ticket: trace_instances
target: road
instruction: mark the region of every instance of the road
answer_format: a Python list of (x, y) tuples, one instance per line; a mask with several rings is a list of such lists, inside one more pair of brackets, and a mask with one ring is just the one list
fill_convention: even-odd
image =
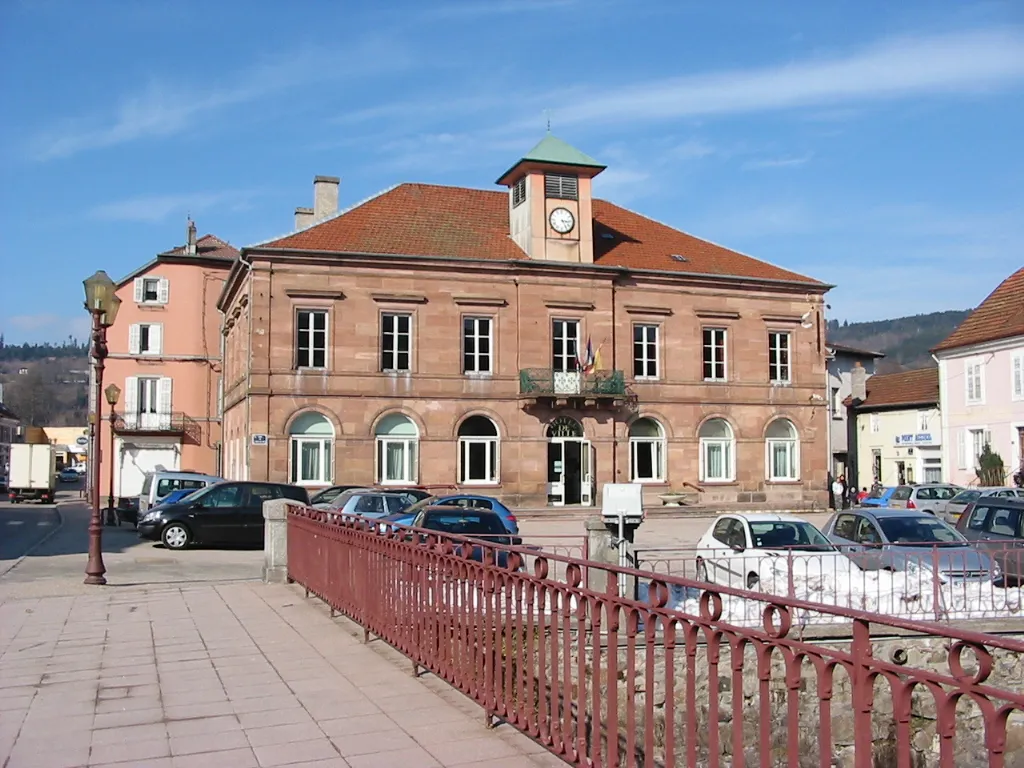
[(15, 562), (54, 530), (60, 519), (56, 508), (51, 505), (41, 505), (34, 503), (11, 504), (3, 501), (0, 505), (0, 573), (6, 572)]

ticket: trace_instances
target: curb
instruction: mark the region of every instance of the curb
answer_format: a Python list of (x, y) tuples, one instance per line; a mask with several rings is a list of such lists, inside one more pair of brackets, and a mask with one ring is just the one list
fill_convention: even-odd
[(49, 533), (27, 550), (7, 568), (0, 573), (0, 580), (17, 567), (28, 557), (57, 534), (63, 528), (64, 522), (64, 518), (60, 510), (61, 505), (79, 503), (75, 501), (66, 501), (62, 502), (58, 502), (53, 506), (58, 519), (57, 524)]

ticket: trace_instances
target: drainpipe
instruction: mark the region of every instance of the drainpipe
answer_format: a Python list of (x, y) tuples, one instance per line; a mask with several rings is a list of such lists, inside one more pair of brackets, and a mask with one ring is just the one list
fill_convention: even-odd
[[(612, 306), (610, 339), (611, 343), (611, 370), (613, 373), (616, 369), (616, 330), (617, 326), (616, 309), (617, 295), (616, 288), (619, 275), (615, 275), (611, 283), (611, 302)], [(618, 421), (614, 417), (611, 421), (612, 429), (612, 459), (611, 474), (613, 483), (619, 482), (617, 464), (618, 442), (617, 438), (618, 428)], [(595, 479), (595, 491), (594, 496), (596, 502), (596, 473), (594, 473)]]

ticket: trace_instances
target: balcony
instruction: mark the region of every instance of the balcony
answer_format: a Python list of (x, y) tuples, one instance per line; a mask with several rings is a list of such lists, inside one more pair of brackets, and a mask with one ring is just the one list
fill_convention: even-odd
[(636, 396), (626, 384), (623, 372), (618, 370), (596, 372), (588, 374), (580, 372), (559, 372), (548, 369), (531, 368), (520, 370), (520, 398), (533, 405), (550, 399), (555, 406), (592, 407), (618, 407), (636, 404)]
[(124, 435), (149, 436), (180, 436), (186, 442), (197, 444), (201, 441), (201, 429), (199, 423), (182, 412), (168, 412), (164, 413), (123, 413), (115, 416), (114, 429), (115, 434)]

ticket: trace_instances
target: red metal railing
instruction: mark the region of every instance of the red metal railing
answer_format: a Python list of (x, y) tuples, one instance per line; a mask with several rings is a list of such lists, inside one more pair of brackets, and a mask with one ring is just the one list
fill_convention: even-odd
[[(534, 550), (407, 529), (385, 532), (358, 517), (328, 521), (321, 511), (291, 506), (288, 523), (288, 577), (389, 644), (478, 702), (488, 716), (514, 725), (575, 766), (854, 766), (1000, 766), (1023, 759), (1024, 705), (1024, 643), (1013, 639), (725, 587), (634, 569), (621, 569)], [(759, 605), (760, 626), (740, 627), (723, 618), (723, 600), (741, 598)], [(846, 624), (813, 640), (794, 625), (805, 614), (833, 616)], [(675, 610), (671, 592), (697, 590), (696, 611)], [(629, 599), (636, 581), (647, 582), (649, 601)]]

